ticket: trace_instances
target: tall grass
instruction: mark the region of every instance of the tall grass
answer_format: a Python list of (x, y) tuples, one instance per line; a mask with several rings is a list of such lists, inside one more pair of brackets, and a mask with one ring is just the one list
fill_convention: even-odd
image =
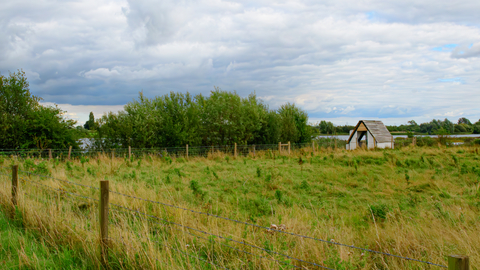
[[(425, 148), (406, 147), (396, 150), (352, 151), (325, 149), (314, 153), (308, 148), (292, 152), (289, 156), (274, 155), (272, 151), (257, 151), (257, 155), (237, 158), (221, 153), (214, 153), (205, 158), (190, 159), (150, 156), (135, 159), (102, 157), (63, 162), (52, 160), (0, 160), (3, 165), (19, 164), (21, 170), (39, 171), (58, 178), (99, 188), (99, 180), (109, 180), (111, 190), (130, 195), (269, 227), (273, 224), (286, 226), (286, 231), (446, 265), (447, 254), (460, 253), (469, 255), (473, 266), (478, 265), (480, 239), (479, 218), (480, 196), (480, 167), (478, 149), (473, 147), (439, 147)], [(279, 253), (336, 269), (425, 269), (425, 264), (400, 259), (269, 231), (229, 221), (114, 194), (110, 194), (110, 202), (163, 219), (147, 219), (142, 215), (111, 205), (109, 223), (111, 267), (122, 269), (215, 269), (214, 265), (235, 269), (289, 269), (287, 263), (311, 269), (312, 265), (280, 256)], [(98, 211), (96, 203), (71, 197), (66, 193), (51, 191), (33, 185), (29, 180), (37, 181), (48, 186), (94, 198), (100, 197), (98, 190), (81, 187), (52, 179), (21, 174), (20, 196), (18, 210), (23, 216), (22, 222), (25, 229), (34, 229), (52, 244), (83, 250), (93, 264), (100, 266), (98, 247)], [(5, 207), (9, 205), (10, 188), (9, 177), (1, 176), (0, 200)], [(264, 251), (252, 247), (262, 247)]]

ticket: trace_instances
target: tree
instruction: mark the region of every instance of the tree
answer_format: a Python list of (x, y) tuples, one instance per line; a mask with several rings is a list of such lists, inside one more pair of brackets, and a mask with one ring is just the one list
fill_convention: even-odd
[(472, 124), (469, 119), (468, 119), (464, 117), (460, 118), (459, 117), (458, 124), (463, 124), (472, 125)]
[(9, 77), (0, 76), (0, 148), (6, 149), (51, 148), (65, 148), (70, 145), (78, 149), (78, 133), (73, 127), (76, 122), (72, 120), (67, 120), (63, 118), (63, 112), (57, 106), (49, 107), (44, 107), (39, 104), (40, 98), (31, 94), (25, 72), (21, 70), (9, 74)]
[(310, 142), (311, 138), (310, 130), (308, 128), (308, 116), (306, 112), (295, 106), (295, 104), (286, 103), (278, 109), (278, 113), (280, 117), (280, 121), (281, 131), (280, 140), (285, 142), (290, 141), (293, 143), (299, 143)]
[(89, 120), (84, 124), (84, 128), (88, 130), (94, 130), (96, 129), (95, 120), (93, 112), (90, 112), (89, 116)]
[(473, 127), (473, 134), (480, 134), (480, 124), (475, 124)]

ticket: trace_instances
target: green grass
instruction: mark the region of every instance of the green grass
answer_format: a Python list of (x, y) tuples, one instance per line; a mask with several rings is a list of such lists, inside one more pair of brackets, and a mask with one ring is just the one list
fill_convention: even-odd
[(21, 219), (21, 213), (18, 213), (20, 217), (12, 220), (8, 218), (4, 212), (0, 212), (0, 263), (2, 269), (91, 269), (95, 267), (84, 254), (82, 250), (73, 250), (69, 248), (60, 246), (54, 243), (50, 243), (39, 233), (33, 230), (23, 228)]
[[(127, 194), (269, 227), (273, 224), (285, 224), (289, 232), (391, 253), (446, 265), (446, 255), (456, 253), (469, 255), (474, 269), (479, 262), (480, 230), (480, 157), (478, 147), (414, 147), (408, 146), (401, 149), (368, 151), (360, 150), (352, 151), (324, 149), (313, 154), (307, 149), (297, 151), (288, 156), (280, 156), (258, 151), (256, 156), (233, 158), (220, 153), (206, 158), (195, 158), (188, 160), (183, 158), (150, 156), (135, 159), (102, 157), (64, 162), (32, 160), (16, 162), (5, 158), (3, 165), (19, 162), (21, 170), (41, 171), (54, 177), (97, 187), (99, 180), (108, 179), (112, 190)], [(293, 256), (337, 269), (424, 269), (425, 265), (285, 235), (275, 234), (239, 224), (111, 194), (111, 202), (142, 211), (184, 225)], [(236, 269), (278, 269), (279, 265), (254, 256), (246, 255), (176, 230), (175, 226), (166, 227), (152, 222), (144, 222), (135, 216), (111, 211), (111, 236), (129, 240), (125, 243), (114, 242), (113, 247), (115, 254), (126, 254), (120, 264), (126, 267), (151, 269), (159, 266), (149, 258), (153, 257), (181, 268), (209, 269), (209, 265), (144, 239), (149, 237), (225, 267)], [(57, 242), (80, 243), (87, 249), (95, 249), (84, 243), (96, 240), (98, 234), (97, 211), (94, 205), (56, 195), (31, 186), (26, 181), (21, 187), (25, 202), (21, 201), (20, 208), (26, 205), (26, 223), (33, 227), (48, 224), (42, 235), (55, 229), (64, 232), (62, 237), (51, 237)], [(95, 198), (99, 197), (98, 191), (56, 181), (32, 176), (31, 179), (53, 187)], [(2, 199), (8, 201), (8, 178), (0, 178), (4, 184)], [(247, 247), (220, 239), (215, 239), (241, 249)], [(267, 254), (249, 248), (248, 251), (262, 256)], [(273, 254), (267, 255), (272, 258), (285, 261), (283, 257)], [(34, 195), (44, 199), (45, 203), (34, 199)]]

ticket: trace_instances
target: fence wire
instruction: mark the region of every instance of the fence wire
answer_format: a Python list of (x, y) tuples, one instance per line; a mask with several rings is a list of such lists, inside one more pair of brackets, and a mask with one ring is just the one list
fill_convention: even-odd
[(62, 189), (58, 189), (33, 180), (24, 178), (18, 178), (26, 182), (30, 182), (38, 186), (41, 186), (46, 188), (52, 190), (62, 193), (68, 194), (73, 196), (81, 198), (95, 201), (99, 201), (99, 199), (92, 198), (87, 196), (80, 195), (75, 193), (72, 193)]
[[(285, 231), (272, 229), (268, 227), (237, 220), (208, 213), (185, 208), (156, 201), (146, 199), (113, 191), (110, 190), (110, 192), (135, 199), (142, 200), (148, 202), (162, 205), (187, 211), (194, 213), (213, 217), (230, 221), (245, 225), (251, 226), (267, 230), (268, 231), (273, 231), (293, 236), (331, 244), (360, 250), (373, 253), (389, 256), (407, 260), (414, 261), (431, 265), (447, 268), (447, 266), (441, 265), (426, 261), (419, 260), (379, 251), (377, 251), (365, 248), (357, 247), (353, 245), (349, 245), (326, 240), (313, 237), (307, 236)], [(135, 209), (131, 211), (136, 211)]]
[[(268, 253), (273, 253), (290, 259), (309, 264), (325, 269), (331, 269), (315, 263), (302, 260), (288, 255), (273, 251), (274, 250), (269, 250), (253, 245), (243, 242), (235, 240), (225, 237), (206, 232), (201, 230), (184, 225), (171, 221), (151, 215), (142, 212), (137, 210), (132, 209), (116, 204), (111, 203), (109, 204), (138, 214), (139, 214), (143, 215), (147, 217), (165, 222), (174, 225), (188, 229), (193, 230), (200, 233), (216, 237), (230, 241), (240, 244), (252, 247), (253, 248), (261, 250)], [(164, 224), (156, 222), (159, 224), (164, 225)]]
[[(120, 157), (124, 158), (130, 157), (138, 158), (147, 155), (155, 155), (162, 158), (169, 157), (179, 158), (182, 157), (207, 157), (213, 154), (220, 153), (234, 155), (235, 151), (235, 145), (213, 145), (211, 146), (189, 146), (187, 151), (187, 146), (177, 147), (136, 148), (123, 148), (101, 149), (96, 148), (76, 149), (72, 149), (69, 156), (69, 149), (0, 149), (0, 155), (14, 156), (18, 158), (40, 158), (47, 159), (49, 158), (65, 160), (69, 157), (72, 159), (80, 158), (97, 157), (100, 155), (106, 155), (118, 158)], [(265, 150), (275, 151), (279, 150), (278, 144), (261, 144), (257, 145), (237, 145), (237, 156), (247, 156), (251, 154), (256, 154), (257, 151), (267, 151)], [(291, 151), (306, 147), (312, 147), (311, 143), (299, 143), (297, 144), (291, 143)], [(287, 152), (287, 146), (281, 146), (282, 152)]]
[(45, 175), (38, 174), (30, 172), (20, 170), (18, 171), (27, 174), (28, 176), (33, 175), (42, 178), (46, 178), (55, 180), (71, 184), (75, 185), (89, 188), (99, 190), (99, 189), (100, 188), (87, 185), (77, 183), (66, 180), (60, 179)]
[[(355, 249), (378, 254), (427, 264), (444, 268), (447, 268), (447, 266), (430, 262), (374, 250), (335, 242), (285, 231), (272, 229), (268, 227), (228, 218), (204, 212), (198, 211), (160, 202), (125, 194), (110, 190), (112, 193), (123, 196), (152, 203), (158, 204), (187, 211), (194, 213), (213, 217), (230, 221), (241, 224), (289, 235), (302, 238)], [(161, 219), (157, 217), (125, 207), (119, 205), (111, 204), (158, 220), (179, 226), (205, 234), (225, 239), (246, 245), (248, 244), (209, 233), (170, 221)], [(87, 200), (100, 201), (97, 199), (93, 198), (66, 191), (66, 190), (54, 188), (31, 179), (21, 178), (21, 180), (59, 192)], [(189, 148), (189, 155), (193, 149), (201, 149), (204, 156), (206, 156), (210, 153), (221, 152), (222, 149), (226, 154), (231, 150), (231, 146), (224, 146), (210, 147), (207, 146), (203, 147), (196, 147)], [(99, 188), (87, 185), (77, 183), (44, 175), (19, 170), (19, 172), (25, 173), (29, 175), (34, 175), (43, 178), (48, 178), (67, 183), (92, 189), (99, 190)], [(239, 149), (247, 149), (249, 151), (274, 149), (279, 145), (259, 145), (254, 148), (251, 146), (245, 146), (237, 147), (237, 154)], [(323, 266), (291, 257), (287, 255), (268, 250), (252, 245), (249, 246), (256, 248), (292, 259), (326, 269), (330, 269)], [(159, 149), (136, 149), (132, 149), (132, 154), (139, 150), (143, 153), (158, 153)], [(164, 148), (164, 154), (168, 156), (169, 150), (173, 153), (172, 148)], [(116, 149), (110, 153), (123, 153)], [(94, 153), (106, 153), (106, 151), (97, 151)], [(3, 169), (10, 169), (10, 167), (0, 166)], [(299, 148), (304, 147), (309, 145), (298, 145)], [(6, 174), (0, 173), (0, 175), (9, 176), (11, 174)], [(127, 153), (128, 149), (124, 149), (123, 154)], [(12, 153), (20, 152), (15, 150)], [(31, 150), (28, 154), (34, 153)], [(180, 150), (184, 148), (176, 148)], [(83, 150), (82, 154), (86, 154)]]

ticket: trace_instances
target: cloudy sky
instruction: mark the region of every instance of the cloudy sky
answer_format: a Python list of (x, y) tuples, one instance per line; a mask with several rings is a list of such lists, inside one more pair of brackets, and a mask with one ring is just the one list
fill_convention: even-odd
[(429, 0), (281, 1), (161, 0), (110, 1), (106, 0), (67, 1), (63, 0), (3, 1), (0, 11), (0, 71), (2, 76), (21, 68), (27, 73), (32, 93), (43, 98), (45, 104), (58, 104), (72, 118), (83, 124), (92, 110), (98, 118), (105, 111), (117, 111), (143, 91), (146, 96), (152, 97), (175, 91), (208, 94), (216, 86), (246, 96), (254, 91), (273, 109), (286, 102), (293, 102), (308, 112), (311, 122), (327, 119), (339, 125), (356, 123), (360, 119), (380, 119), (389, 124), (401, 124), (413, 119), (419, 122), (448, 118), (453, 121), (465, 116), (474, 122), (480, 119), (480, 0)]

